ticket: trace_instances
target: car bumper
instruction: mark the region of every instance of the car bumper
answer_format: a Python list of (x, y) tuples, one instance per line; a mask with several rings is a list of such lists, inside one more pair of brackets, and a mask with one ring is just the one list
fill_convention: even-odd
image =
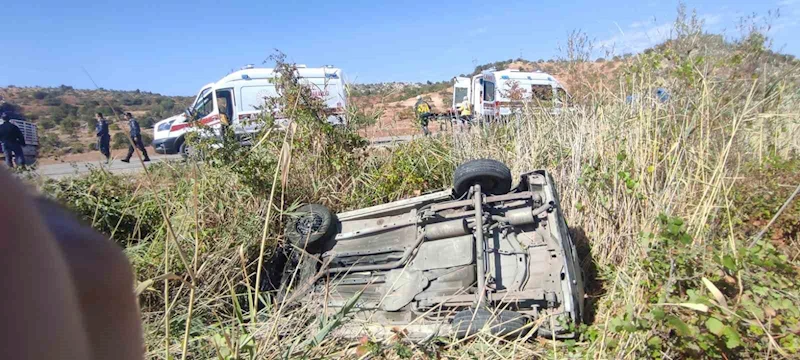
[(156, 139), (153, 140), (152, 145), (156, 153), (163, 154), (173, 154), (178, 152), (176, 145), (178, 138), (176, 137), (172, 137), (174, 138)]

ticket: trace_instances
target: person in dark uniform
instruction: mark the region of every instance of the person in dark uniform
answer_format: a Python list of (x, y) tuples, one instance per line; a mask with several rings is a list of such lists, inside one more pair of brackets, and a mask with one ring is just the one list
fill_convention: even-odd
[(96, 115), (97, 122), (96, 129), (96, 134), (98, 141), (98, 149), (106, 158), (106, 162), (110, 161), (110, 139), (109, 128), (107, 120), (103, 116), (103, 114), (98, 112)]
[(0, 139), (5, 157), (5, 162), (8, 167), (13, 167), (12, 154), (17, 166), (25, 166), (25, 161), (22, 147), (25, 146), (25, 142), (24, 137), (21, 131), (15, 124), (11, 123), (7, 114), (3, 113), (0, 117)]
[(132, 144), (129, 145), (127, 156), (123, 159), (121, 161), (128, 163), (134, 152), (134, 144), (142, 153), (144, 158), (143, 161), (148, 163), (150, 160), (142, 140), (140, 127), (138, 121), (134, 118), (130, 112), (126, 113), (126, 118), (129, 122), (130, 134)]

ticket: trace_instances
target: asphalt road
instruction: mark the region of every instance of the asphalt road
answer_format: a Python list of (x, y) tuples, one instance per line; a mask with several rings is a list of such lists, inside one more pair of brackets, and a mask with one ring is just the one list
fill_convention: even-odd
[[(97, 168), (102, 167), (115, 174), (130, 173), (135, 173), (142, 170), (142, 165), (136, 158), (132, 158), (130, 163), (125, 163), (116, 158), (109, 164), (99, 161), (64, 163), (39, 166), (35, 171), (39, 176), (56, 179), (88, 173), (91, 168)], [(371, 146), (391, 146), (395, 144), (410, 141), (413, 137), (409, 135), (407, 136), (397, 136), (371, 139)], [(181, 155), (153, 155), (150, 162), (144, 164), (151, 165), (160, 162), (170, 160), (181, 160)]]
[[(78, 175), (89, 172), (90, 168), (104, 168), (115, 174), (128, 173), (134, 173), (142, 170), (142, 166), (137, 158), (132, 158), (130, 163), (125, 163), (116, 158), (109, 164), (99, 161), (64, 163), (39, 166), (35, 171), (39, 176), (56, 179), (71, 176)], [(157, 155), (151, 157), (151, 162), (144, 164), (150, 165), (167, 160), (177, 160), (181, 159), (181, 155)]]

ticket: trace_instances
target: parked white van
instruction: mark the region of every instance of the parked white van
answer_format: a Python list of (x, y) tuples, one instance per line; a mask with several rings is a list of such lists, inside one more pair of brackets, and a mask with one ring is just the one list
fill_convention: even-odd
[(498, 71), (488, 70), (471, 78), (459, 77), (454, 78), (454, 106), (463, 102), (463, 97), (466, 95), (470, 103), (474, 108), (473, 112), (476, 117), (498, 117), (511, 115), (515, 109), (523, 107), (526, 102), (536, 101), (553, 113), (558, 113), (567, 101), (569, 95), (559, 81), (549, 74), (542, 72), (523, 72), (513, 69)]
[[(191, 108), (193, 117), (200, 123), (216, 129), (224, 122), (229, 124), (237, 136), (244, 138), (249, 134), (259, 131), (263, 125), (255, 121), (262, 112), (271, 110), (264, 109), (267, 100), (278, 96), (273, 79), (278, 75), (272, 68), (256, 68), (249, 66), (227, 75), (218, 81), (205, 86), (200, 90)], [(312, 93), (324, 100), (328, 116), (328, 121), (333, 124), (345, 124), (346, 94), (342, 70), (329, 66), (318, 68), (308, 68), (302, 65), (297, 65), (297, 77), (312, 88)], [(161, 121), (155, 124), (153, 146), (158, 153), (184, 153), (188, 150), (183, 137), (192, 125), (182, 113)], [(281, 121), (286, 119), (276, 119)]]

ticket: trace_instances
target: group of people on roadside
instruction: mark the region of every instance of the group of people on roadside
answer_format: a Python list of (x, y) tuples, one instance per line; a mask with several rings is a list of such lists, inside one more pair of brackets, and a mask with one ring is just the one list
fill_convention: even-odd
[[(10, 168), (15, 166), (20, 167), (26, 165), (23, 149), (26, 144), (24, 136), (19, 127), (10, 121), (9, 117), (5, 112), (0, 115), (0, 143), (2, 146), (6, 165)], [(127, 163), (129, 162), (134, 152), (134, 146), (140, 150), (144, 161), (149, 163), (150, 159), (145, 147), (142, 137), (140, 125), (129, 111), (124, 115), (128, 122), (130, 141), (127, 156), (120, 161)], [(96, 116), (97, 123), (96, 127), (97, 147), (101, 154), (106, 158), (106, 162), (110, 162), (111, 158), (110, 145), (111, 137), (109, 131), (109, 123), (104, 117), (102, 113), (98, 112)]]
[[(417, 95), (417, 100), (414, 106), (414, 110), (418, 124), (420, 126), (424, 136), (428, 136), (431, 134), (428, 125), (431, 117), (433, 117), (430, 104), (425, 101), (421, 95)], [(472, 120), (471, 105), (470, 105), (467, 97), (465, 96), (461, 103), (457, 104), (457, 108), (458, 112), (457, 117), (453, 118), (454, 126), (457, 122), (462, 132), (468, 126)]]
[[(130, 141), (127, 156), (120, 161), (127, 163), (129, 162), (134, 152), (134, 146), (140, 150), (142, 154), (144, 162), (149, 162), (150, 159), (144, 145), (142, 138), (140, 125), (130, 112), (126, 112), (125, 117), (128, 122)], [(96, 134), (98, 141), (98, 149), (105, 157), (107, 162), (111, 161), (110, 143), (111, 137), (109, 131), (109, 123), (104, 117), (102, 113), (98, 112), (96, 116), (97, 123), (96, 128)]]

